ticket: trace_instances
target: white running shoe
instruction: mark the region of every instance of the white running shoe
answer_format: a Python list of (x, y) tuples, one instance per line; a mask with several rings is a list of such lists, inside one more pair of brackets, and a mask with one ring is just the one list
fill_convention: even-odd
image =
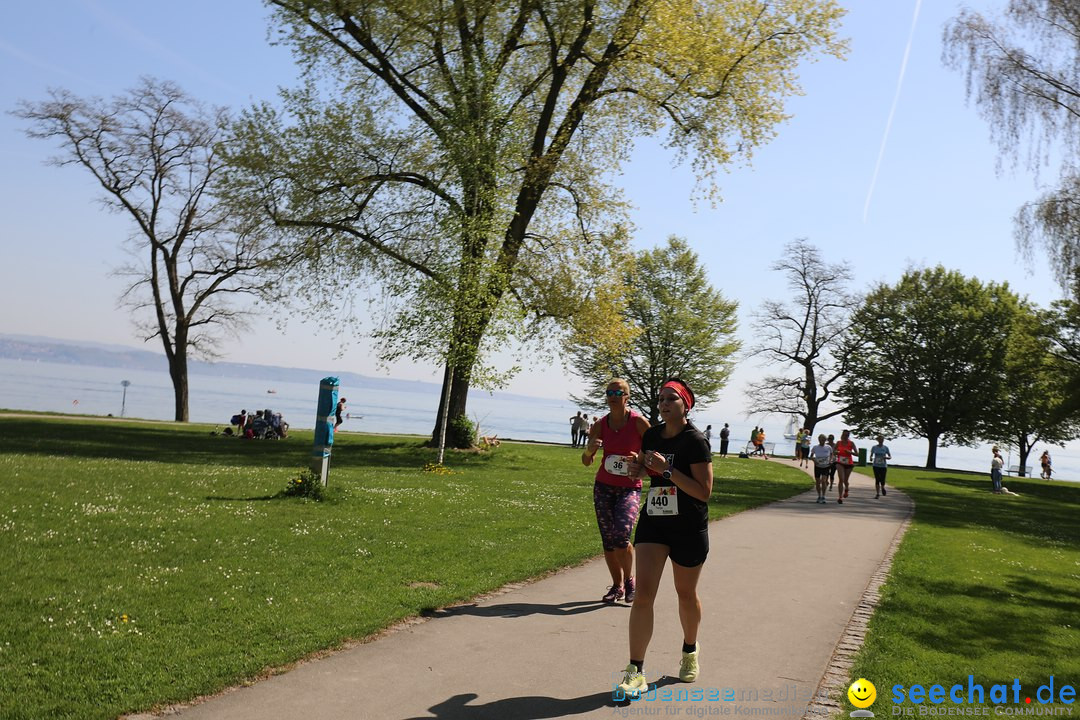
[(699, 643), (695, 643), (695, 650), (692, 652), (683, 652), (680, 665), (679, 678), (684, 682), (694, 682), (697, 678), (699, 671), (699, 664), (698, 660), (700, 647)]
[(639, 697), (641, 693), (648, 692), (648, 686), (644, 674), (633, 664), (631, 663), (626, 667), (623, 681), (619, 686), (619, 690), (623, 692), (626, 697)]

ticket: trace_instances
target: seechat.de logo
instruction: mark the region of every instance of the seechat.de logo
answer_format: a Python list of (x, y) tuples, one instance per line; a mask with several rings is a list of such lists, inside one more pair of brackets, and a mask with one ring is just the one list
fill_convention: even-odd
[(852, 683), (848, 689), (848, 698), (852, 705), (859, 709), (850, 713), (850, 717), (855, 718), (870, 718), (874, 717), (873, 712), (867, 710), (875, 701), (877, 697), (876, 688), (872, 683), (864, 678), (860, 678)]

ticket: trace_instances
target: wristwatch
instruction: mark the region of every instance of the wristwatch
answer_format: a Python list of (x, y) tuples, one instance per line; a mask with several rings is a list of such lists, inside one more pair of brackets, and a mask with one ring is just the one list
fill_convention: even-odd
[(670, 465), (662, 472), (662, 478), (667, 481), (671, 480), (672, 473), (672, 469)]

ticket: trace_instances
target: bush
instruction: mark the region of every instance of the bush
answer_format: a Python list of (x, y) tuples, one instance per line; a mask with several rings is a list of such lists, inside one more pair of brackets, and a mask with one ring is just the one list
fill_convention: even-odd
[(285, 489), (279, 495), (286, 497), (303, 497), (318, 501), (324, 500), (325, 490), (322, 484), (320, 476), (308, 468), (290, 479)]
[(447, 435), (447, 441), (450, 446), (457, 448), (470, 448), (476, 446), (477, 436), (477, 432), (475, 424), (465, 415), (450, 419)]

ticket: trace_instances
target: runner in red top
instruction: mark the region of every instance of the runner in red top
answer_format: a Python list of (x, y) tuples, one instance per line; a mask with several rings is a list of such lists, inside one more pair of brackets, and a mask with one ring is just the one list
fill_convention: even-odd
[(848, 497), (849, 487), (849, 479), (854, 463), (854, 457), (858, 454), (858, 449), (850, 438), (850, 431), (845, 429), (842, 433), (841, 438), (836, 444), (835, 448), (838, 476), (838, 503), (842, 504), (844, 498)]
[(649, 427), (648, 420), (629, 408), (629, 385), (624, 379), (613, 379), (608, 385), (604, 395), (610, 413), (593, 425), (581, 460), (585, 466), (591, 465), (598, 450), (603, 447), (602, 460), (596, 474), (594, 486), (594, 506), (601, 535), (606, 563), (612, 578), (612, 584), (602, 600), (611, 604), (622, 597), (628, 603), (633, 602), (636, 592), (635, 580), (632, 575), (634, 558), (631, 534), (639, 513), (641, 478), (629, 472), (630, 461), (641, 449), (642, 436)]

